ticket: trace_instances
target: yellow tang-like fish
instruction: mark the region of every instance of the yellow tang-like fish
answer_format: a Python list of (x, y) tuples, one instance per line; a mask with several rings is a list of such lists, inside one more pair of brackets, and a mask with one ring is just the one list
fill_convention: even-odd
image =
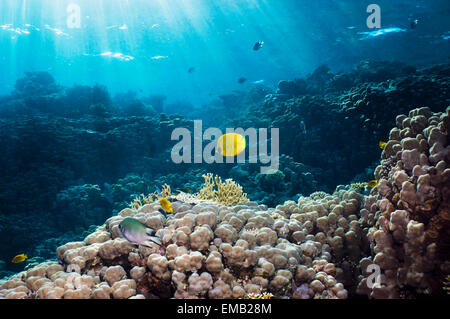
[(384, 149), (387, 143), (383, 141), (380, 141), (379, 143), (379, 147), (382, 149)]
[(12, 259), (12, 263), (18, 263), (23, 262), (29, 257), (25, 254), (20, 254), (16, 256)]
[(378, 184), (377, 180), (372, 180), (368, 182), (367, 185), (369, 187), (373, 188), (377, 186)]
[(246, 144), (245, 137), (239, 134), (235, 133), (228, 133), (221, 136), (218, 141), (216, 148), (216, 152), (221, 154), (223, 156), (236, 156), (246, 149)]
[(166, 199), (165, 198), (161, 198), (159, 201), (159, 202), (161, 206), (164, 210), (164, 211), (168, 212), (173, 213), (173, 208), (171, 206), (172, 204)]

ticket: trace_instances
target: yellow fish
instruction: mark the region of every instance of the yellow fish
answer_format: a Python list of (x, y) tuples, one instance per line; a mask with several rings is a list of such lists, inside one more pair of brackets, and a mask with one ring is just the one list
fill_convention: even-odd
[(12, 263), (18, 263), (23, 262), (29, 257), (25, 254), (20, 254), (16, 256), (12, 259)]
[(228, 133), (221, 136), (218, 141), (216, 148), (216, 152), (221, 154), (223, 156), (235, 156), (245, 150), (246, 144), (245, 137), (239, 134), (235, 133)]
[(380, 141), (379, 143), (379, 147), (382, 149), (384, 149), (387, 143), (383, 141)]
[(168, 212), (173, 213), (173, 208), (171, 206), (172, 204), (166, 199), (165, 198), (161, 198), (159, 201), (159, 202), (161, 206), (164, 210), (164, 211)]
[(378, 184), (377, 180), (372, 180), (368, 182), (367, 185), (369, 187), (373, 188), (377, 186)]

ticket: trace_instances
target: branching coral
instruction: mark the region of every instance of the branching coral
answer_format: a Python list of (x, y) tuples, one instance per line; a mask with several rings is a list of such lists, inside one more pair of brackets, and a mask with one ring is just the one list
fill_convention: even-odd
[(130, 205), (131, 208), (137, 210), (143, 206), (147, 204), (150, 204), (154, 202), (154, 198), (158, 200), (162, 198), (166, 198), (172, 196), (172, 194), (170, 186), (166, 184), (165, 183), (162, 187), (161, 193), (158, 193), (156, 190), (152, 193), (146, 196), (143, 194), (140, 195), (140, 197), (134, 199), (134, 200)]
[(162, 185), (162, 187), (161, 196), (165, 198), (168, 197), (170, 197), (172, 194), (170, 186), (166, 184)]
[[(205, 180), (204, 186), (199, 192), (196, 196), (199, 199), (208, 200), (212, 200), (227, 206), (230, 206), (236, 204), (248, 202), (247, 194), (243, 192), (242, 187), (231, 179), (226, 179), (224, 184), (220, 176), (214, 176), (210, 173), (202, 176)], [(217, 186), (217, 189), (213, 188)]]
[(130, 203), (130, 208), (138, 210), (137, 209), (147, 204), (153, 203), (153, 199), (154, 193), (153, 193), (146, 196), (143, 194), (140, 195), (140, 197), (135, 198), (131, 204)]
[(199, 199), (212, 200), (215, 198), (216, 190), (214, 190), (215, 183), (214, 182), (214, 178), (212, 173), (209, 173), (205, 175), (202, 175), (205, 181), (204, 184), (202, 188), (196, 196)]
[(220, 203), (224, 204), (228, 206), (240, 203), (248, 202), (247, 194), (243, 193), (242, 187), (231, 179), (226, 179), (224, 184), (219, 176), (215, 176), (215, 182), (218, 189), (215, 195), (215, 200)]

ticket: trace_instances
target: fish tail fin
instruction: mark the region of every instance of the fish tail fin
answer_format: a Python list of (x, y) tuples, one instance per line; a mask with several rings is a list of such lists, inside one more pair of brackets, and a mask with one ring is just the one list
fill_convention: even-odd
[(152, 242), (153, 242), (160, 246), (162, 245), (161, 240), (159, 237), (155, 236), (151, 236), (151, 238)]
[(161, 240), (159, 237), (154, 236), (150, 236), (148, 237), (150, 238), (141, 244), (148, 247), (152, 247), (151, 243), (158, 244), (156, 245), (160, 246), (162, 245)]

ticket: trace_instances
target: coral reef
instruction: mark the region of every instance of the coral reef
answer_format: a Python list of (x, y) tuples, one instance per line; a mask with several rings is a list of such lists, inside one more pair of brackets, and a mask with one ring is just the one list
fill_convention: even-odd
[(359, 283), (358, 291), (376, 298), (391, 298), (419, 294), (429, 294), (438, 295), (442, 293), (442, 283), (450, 272), (450, 216), (450, 169), (448, 165), (450, 161), (449, 131), (450, 125), (450, 107), (444, 113), (434, 113), (429, 108), (423, 107), (409, 111), (408, 116), (400, 115), (396, 117), (397, 127), (391, 130), (388, 143), (382, 154), (382, 161), (375, 171), (375, 175), (378, 180), (378, 187), (373, 192), (371, 196), (367, 197), (361, 215), (366, 216), (375, 214), (376, 222), (368, 231), (367, 236), (371, 244), (372, 256), (360, 261), (361, 269), (366, 265), (373, 263), (379, 265), (384, 274), (379, 287), (367, 289), (367, 280), (363, 278)]
[(321, 174), (320, 170), (317, 170), (312, 167), (294, 161), (292, 157), (282, 154), (279, 158), (279, 169), (270, 171), (266, 174), (260, 174), (260, 167), (246, 163), (237, 165), (231, 168), (229, 173), (231, 177), (242, 185), (249, 195), (251, 199), (270, 206), (275, 206), (279, 203), (288, 200), (295, 200), (299, 195), (308, 195), (315, 191), (320, 190), (327, 191), (327, 187), (318, 183), (316, 176)]
[[(167, 145), (161, 145), (158, 135), (169, 136), (173, 125), (189, 127), (189, 123), (178, 117), (165, 116), (161, 114), (158, 118), (150, 117), (130, 117), (98, 118), (86, 117), (75, 119), (64, 117), (16, 114), (14, 118), (0, 120), (0, 141), (3, 155), (0, 160), (3, 174), (0, 183), (0, 214), (2, 234), (11, 239), (12, 245), (0, 245), (0, 254), (6, 260), (13, 257), (19, 250), (34, 253), (45, 259), (52, 258), (54, 250), (62, 241), (75, 240), (92, 225), (101, 225), (106, 218), (119, 211), (142, 193), (152, 192), (154, 185), (161, 185), (170, 180), (176, 180), (175, 186), (180, 187), (189, 179), (196, 180), (196, 175), (176, 179), (174, 173), (163, 175), (158, 167), (166, 166), (170, 170), (165, 157)], [(4, 270), (19, 271), (18, 265), (7, 263)], [(50, 247), (52, 237), (56, 246)], [(180, 168), (173, 171), (183, 172)], [(166, 179), (158, 180), (162, 175)], [(37, 246), (49, 248), (41, 249)]]
[[(400, 297), (402, 293), (436, 293), (434, 281), (443, 282), (448, 275), (448, 169), (448, 129), (450, 125), (450, 108), (444, 113), (434, 113), (425, 107), (410, 112), (409, 116), (397, 116), (398, 127), (391, 130), (390, 139), (382, 155), (383, 161), (374, 174), (380, 182), (368, 197), (351, 190), (337, 189), (333, 195), (317, 192), (308, 197), (300, 197), (297, 202), (288, 201), (272, 210), (252, 202), (225, 205), (214, 201), (193, 204), (177, 201), (173, 204), (175, 215), (167, 220), (158, 212), (159, 204), (155, 202), (123, 210), (81, 241), (68, 243), (58, 248), (57, 253), (60, 264), (44, 263), (13, 276), (1, 285), (0, 296), (6, 298), (152, 298), (157, 297), (194, 298), (263, 298), (267, 296), (301, 298), (347, 298), (349, 293), (368, 293), (372, 298), (389, 297)], [(117, 225), (125, 216), (132, 216), (157, 231), (165, 248), (136, 246), (121, 238)], [(372, 263), (380, 266), (383, 272), (381, 287), (367, 288), (367, 278), (359, 274), (358, 269), (364, 270)], [(214, 182), (219, 185), (222, 180), (208, 173), (200, 196), (210, 200), (215, 197)], [(383, 165), (386, 160), (391, 160), (395, 156), (395, 164)], [(389, 172), (382, 172), (388, 166)]]
[[(167, 115), (163, 96), (140, 97), (131, 92), (111, 98), (107, 90), (100, 85), (65, 87), (58, 85), (49, 73), (29, 73), (17, 81), (14, 92), (0, 98), (0, 143), (2, 147), (0, 193), (0, 232), (11, 241), (6, 245), (0, 245), (0, 278), (56, 260), (54, 250), (63, 243), (82, 241), (108, 218), (117, 214), (135, 200), (128, 214), (156, 205), (154, 185), (170, 184), (173, 190), (171, 201), (184, 203), (186, 211), (204, 205), (230, 209), (255, 202), (262, 207), (286, 207), (269, 212), (280, 232), (291, 234), (282, 223), (287, 219), (290, 223), (295, 210), (307, 202), (323, 214), (308, 222), (302, 220), (301, 227), (307, 229), (308, 240), (286, 239), (293, 245), (302, 244), (305, 251), (313, 253), (318, 241), (332, 254), (330, 261), (338, 270), (335, 278), (351, 296), (357, 293), (374, 297), (439, 293), (448, 272), (444, 256), (448, 251), (446, 234), (448, 209), (443, 203), (448, 202), (448, 125), (442, 105), (449, 101), (449, 64), (418, 70), (397, 62), (363, 62), (350, 72), (334, 74), (324, 65), (306, 78), (279, 82), (278, 92), (261, 85), (250, 86), (249, 90), (225, 94), (207, 106), (216, 115), (205, 118), (203, 108), (193, 107), (190, 118), (204, 118), (204, 124), (221, 127), (280, 127), (280, 167), (269, 174), (259, 174), (260, 166), (248, 163), (215, 165), (197, 164), (175, 165), (170, 160), (170, 135), (174, 127), (192, 128), (193, 122), (175, 114)], [(275, 283), (255, 291), (232, 285), (224, 276), (219, 282), (213, 271), (229, 269), (237, 281), (253, 280), (250, 274), (237, 275), (223, 260), (242, 263), (234, 245), (240, 233), (239, 218), (228, 217), (231, 225), (221, 224), (223, 217), (200, 216), (213, 232), (212, 242), (217, 239), (216, 232), (234, 244), (230, 250), (225, 244), (224, 250), (204, 255), (205, 243), (200, 240), (211, 236), (206, 226), (177, 233), (177, 242), (193, 252), (201, 252), (210, 262), (206, 269), (213, 279), (211, 290), (207, 275), (201, 277), (205, 284), (191, 288), (201, 296), (262, 296), (265, 291), (279, 297), (283, 295), (274, 288), (290, 276), (286, 273), (273, 273), (265, 262), (254, 265), (277, 277)], [(120, 264), (128, 275), (123, 280), (135, 279), (136, 287), (128, 281), (116, 286), (117, 296), (124, 296), (150, 285), (157, 286), (158, 296), (172, 296), (173, 291), (160, 284), (159, 270), (150, 273), (142, 258), (132, 271), (126, 262)], [(334, 224), (323, 230), (326, 218), (333, 220), (334, 201), (346, 201), (348, 196), (362, 202), (361, 208), (341, 217), (350, 220), (335, 229)], [(365, 268), (376, 258), (381, 264), (386, 287), (373, 292), (365, 286)], [(300, 298), (318, 297), (320, 285), (313, 280), (296, 280), (288, 294)], [(180, 295), (189, 294), (189, 272), (183, 276), (169, 271)], [(18, 265), (7, 262), (19, 252), (26, 252), (31, 258)], [(418, 257), (411, 260), (405, 257), (411, 250), (420, 252), (434, 264), (429, 266)], [(112, 286), (106, 281), (94, 295), (112, 295)], [(206, 172), (223, 177), (224, 181), (210, 177), (210, 186), (202, 185), (202, 177)], [(260, 221), (246, 230), (256, 238), (261, 227)], [(352, 244), (352, 233), (345, 237), (349, 230), (362, 237), (364, 243)], [(380, 185), (373, 190), (364, 185), (375, 177)], [(379, 161), (379, 140), (388, 142)], [(273, 234), (268, 232), (263, 239), (275, 247)], [(310, 267), (308, 256), (302, 254), (301, 266)], [(411, 241), (414, 236), (425, 239), (420, 243)], [(340, 269), (353, 274), (339, 277)], [(355, 231), (357, 220), (363, 233)], [(429, 107), (412, 111), (417, 105)], [(107, 262), (114, 267), (119, 259)], [(338, 247), (341, 241), (344, 259)], [(395, 283), (394, 272), (401, 278)], [(178, 261), (187, 265), (186, 257)], [(197, 255), (188, 257), (196, 262)]]
[[(347, 291), (335, 278), (336, 268), (330, 259), (329, 248), (314, 240), (315, 236), (309, 233), (297, 219), (302, 220), (299, 216), (306, 217), (315, 201), (308, 198), (301, 201), (307, 203), (305, 210), (291, 215), (286, 207), (281, 206), (277, 209), (271, 209), (253, 202), (249, 202), (228, 206), (213, 202), (190, 204), (178, 201), (173, 203), (175, 216), (166, 220), (158, 211), (159, 203), (146, 204), (138, 209), (126, 208), (117, 215), (110, 218), (82, 241), (68, 243), (56, 249), (59, 263), (43, 263), (15, 275), (0, 284), (0, 298), (147, 298), (262, 298), (291, 296), (297, 285), (308, 285), (308, 297), (347, 298)], [(121, 237), (118, 225), (125, 216), (132, 216), (155, 230), (163, 243), (163, 250), (158, 247), (135, 246)], [(339, 203), (339, 198), (330, 196), (330, 202)], [(357, 209), (357, 204), (349, 205), (347, 209)], [(271, 216), (276, 213), (283, 217), (275, 219)], [(302, 231), (306, 242), (300, 243)], [(354, 199), (348, 199), (349, 203), (353, 203)]]
[[(397, 117), (397, 127), (392, 129), (389, 140), (382, 154), (382, 161), (374, 172), (379, 184), (366, 195), (356, 192), (361, 184), (338, 187), (332, 195), (322, 192), (316, 192), (307, 197), (303, 196), (272, 208), (249, 201), (226, 205), (210, 199), (198, 199), (192, 194), (181, 193), (172, 196), (174, 213), (167, 219), (159, 213), (160, 204), (155, 202), (124, 209), (80, 241), (66, 243), (57, 249), (58, 262), (40, 263), (5, 280), (0, 283), (0, 298), (100, 298), (104, 299), (179, 298), (296, 298), (300, 299), (321, 298), (345, 298), (364, 294), (372, 298), (409, 298), (426, 294), (441, 295), (447, 293), (449, 270), (449, 164), (449, 147), (450, 107), (443, 113), (433, 112), (428, 108), (423, 107)], [(162, 242), (162, 246), (137, 246), (122, 238), (118, 225), (126, 216), (131, 216), (156, 231)], [(215, 197), (214, 185), (222, 180), (209, 174), (204, 176), (205, 180), (202, 197)], [(369, 265), (380, 267), (380, 283), (370, 286)], [(234, 198), (236, 193), (225, 192)]]
[[(303, 86), (298, 83), (306, 83), (308, 89), (293, 89), (289, 92), (284, 92), (285, 81), (280, 82), (281, 92), (269, 95), (263, 105), (250, 105), (248, 111), (236, 113), (240, 116), (229, 121), (228, 127), (277, 127), (284, 138), (280, 140), (280, 153), (290, 156), (294, 161), (314, 169), (313, 175), (320, 189), (330, 192), (339, 184), (347, 184), (368, 167), (376, 166), (378, 159), (378, 142), (383, 141), (388, 137), (390, 129), (395, 125), (395, 117), (399, 114), (408, 112), (419, 105), (428, 107), (435, 113), (443, 110), (442, 102), (450, 99), (449, 89), (449, 64), (418, 70), (396, 62), (363, 62), (352, 71), (334, 76), (347, 77), (349, 85), (343, 89), (337, 90), (330, 88), (328, 84), (318, 84), (310, 79), (294, 80), (288, 86)], [(331, 76), (325, 67), (317, 71), (318, 83), (322, 83)], [(373, 172), (368, 172), (363, 178), (370, 178)], [(366, 180), (353, 180), (360, 183)], [(332, 83), (332, 78), (327, 83)]]

